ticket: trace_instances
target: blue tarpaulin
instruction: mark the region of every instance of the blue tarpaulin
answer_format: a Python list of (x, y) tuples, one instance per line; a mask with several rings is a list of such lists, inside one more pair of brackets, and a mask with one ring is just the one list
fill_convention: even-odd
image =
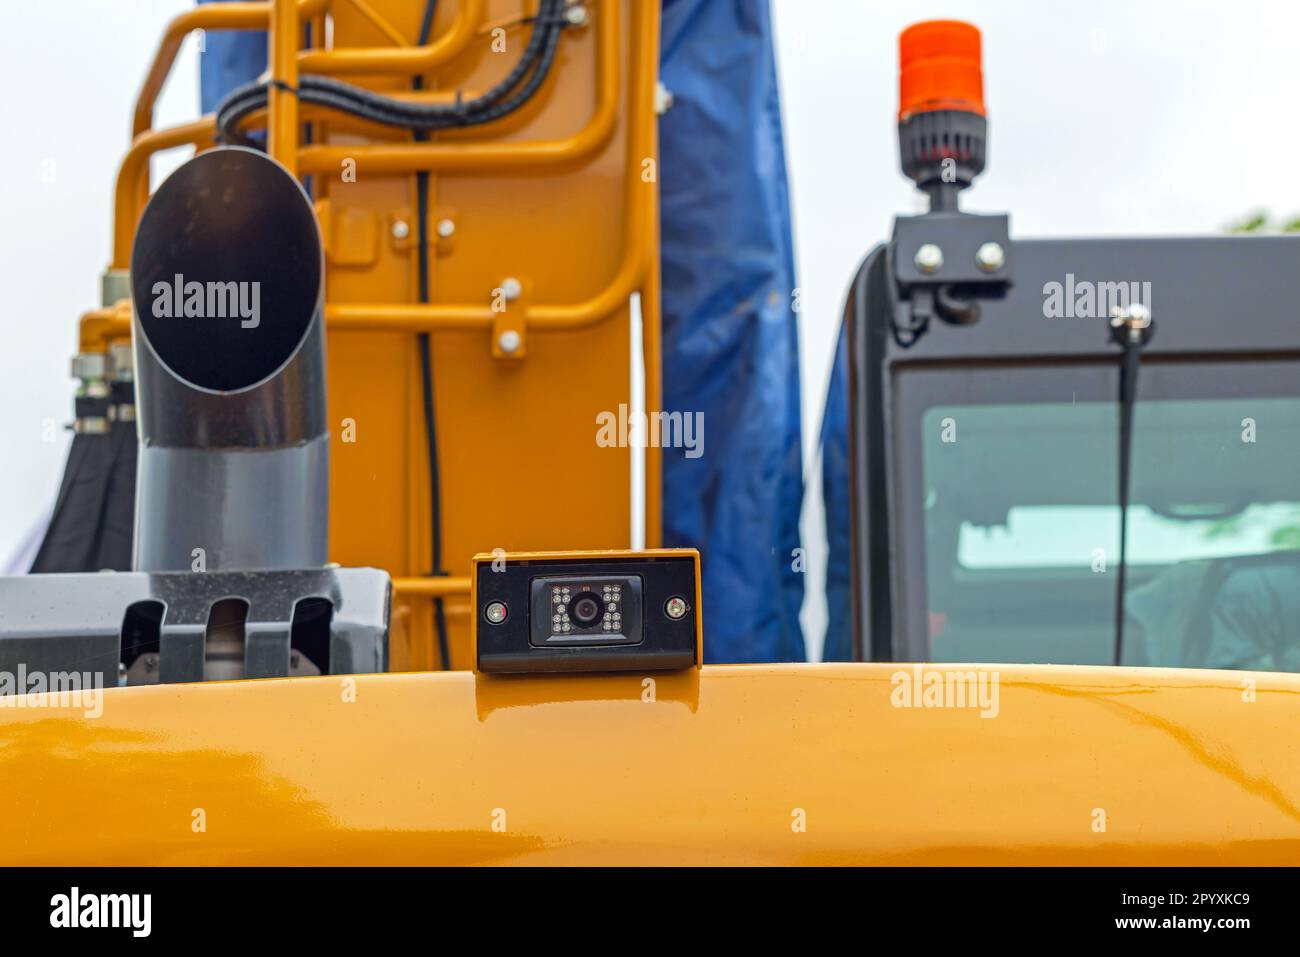
[[(257, 78), (267, 67), (267, 38), (265, 33), (248, 31), (210, 31), (205, 33), (202, 53), (200, 57), (200, 99), (202, 112), (206, 114), (214, 112), (221, 101), (232, 89)], [(197, 0), (200, 5), (224, 0)]]
[[(663, 294), (663, 382), (665, 411), (702, 414), (703, 446), (663, 449), (664, 540), (667, 545), (698, 546), (703, 554), (707, 661), (718, 662), (804, 660), (805, 652), (798, 616), (804, 590), (798, 525), (802, 491), (798, 339), (793, 305), (794, 268), (782, 126), (770, 13), (766, 0), (666, 0), (663, 6), (661, 76), (674, 101), (659, 123)], [(202, 104), (208, 112), (234, 87), (257, 77), (266, 67), (265, 36), (252, 33), (209, 33), (202, 62)]]
[(805, 650), (798, 618), (803, 592), (798, 526), (802, 489), (798, 340), (792, 293), (795, 286), (788, 192), (770, 10), (766, 0), (664, 0), (660, 78), (674, 99), (660, 122), (664, 403), (667, 410), (704, 413), (704, 454), (692, 459), (680, 449), (664, 449), (664, 538), (668, 545), (701, 547), (707, 661), (718, 662), (805, 660)]
[(852, 661), (852, 615), (850, 581), (851, 551), (850, 473), (849, 475), (847, 333), (842, 327), (838, 340), (821, 430), (822, 479), (828, 548), (828, 562), (826, 575), (827, 625), (822, 661)]

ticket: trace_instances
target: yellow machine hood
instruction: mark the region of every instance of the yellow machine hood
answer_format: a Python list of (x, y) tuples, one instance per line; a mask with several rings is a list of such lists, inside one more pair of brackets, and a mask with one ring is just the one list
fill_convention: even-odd
[[(251, 681), (113, 689), (81, 709), (26, 707), (34, 699), (10, 697), (0, 709), (0, 769), (9, 795), (0, 825), (0, 856), (5, 864), (1086, 864), (1283, 864), (1300, 856), (1300, 677), (1280, 674), (1089, 667), (856, 664), (838, 665), (718, 666), (659, 676), (494, 677), (463, 672)], [(984, 675), (985, 698), (973, 693), (963, 706), (943, 697), (945, 673)]]

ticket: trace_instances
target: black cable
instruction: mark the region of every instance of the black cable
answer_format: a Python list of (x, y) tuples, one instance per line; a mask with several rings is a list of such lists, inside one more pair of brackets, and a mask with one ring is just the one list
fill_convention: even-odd
[(1130, 476), (1131, 438), (1133, 411), (1137, 382), (1139, 344), (1130, 340), (1126, 340), (1121, 361), (1119, 396), (1120, 427), (1119, 432), (1119, 485), (1118, 498), (1120, 525), (1115, 625), (1115, 641), (1114, 662), (1118, 666), (1122, 661), (1125, 619), (1126, 577), (1127, 562), (1126, 547)]
[[(278, 85), (298, 96), (301, 102), (323, 106), (384, 125), (420, 131), (468, 127), (494, 121), (517, 109), (532, 96), (544, 81), (553, 62), (560, 35), (566, 23), (563, 14), (564, 0), (541, 0), (538, 16), (531, 18), (534, 26), (526, 49), (507, 77), (474, 100), (429, 104), (404, 102), (324, 76), (303, 75), (296, 89)], [(234, 89), (217, 108), (218, 135), (226, 142), (248, 142), (238, 129), (239, 122), (253, 112), (268, 105), (270, 83), (255, 81)], [(428, 44), (423, 22), (421, 46)], [(415, 78), (414, 89), (421, 89), (419, 78)]]
[(1154, 332), (1149, 317), (1145, 326), (1131, 325), (1127, 322), (1112, 325), (1112, 333), (1122, 347), (1119, 387), (1118, 505), (1120, 517), (1115, 624), (1114, 665), (1122, 664), (1125, 624), (1127, 554), (1127, 522), (1130, 494), (1133, 419), (1136, 402), (1141, 349)]
[[(436, 0), (428, 0), (425, 7), (418, 36), (419, 45), (423, 46), (427, 44), (431, 35), (432, 28), (436, 7)], [(422, 88), (423, 80), (422, 76), (416, 76), (413, 80), (413, 88), (418, 89)]]
[[(421, 332), (418, 337), (430, 491), (431, 533), (431, 576), (446, 576), (442, 565), (442, 517), (439, 462), (436, 427), (436, 415), (431, 357), (431, 338), (429, 332)], [(417, 195), (417, 226), (418, 298), (422, 304), (430, 301), (428, 246), (428, 207), (429, 173), (422, 170), (416, 173)], [(444, 598), (435, 596), (433, 605), (435, 630), (442, 670), (451, 670)], [(436, 0), (427, 1), (420, 31), (420, 46), (428, 42), (436, 7)], [(416, 75), (411, 83), (416, 90), (423, 88), (423, 76)], [(427, 132), (417, 130), (413, 137), (418, 141), (427, 139)]]

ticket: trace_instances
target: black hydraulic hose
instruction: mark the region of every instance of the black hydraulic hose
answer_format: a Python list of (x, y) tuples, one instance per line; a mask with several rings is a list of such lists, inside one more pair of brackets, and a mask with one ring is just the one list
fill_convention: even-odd
[[(431, 338), (429, 332), (421, 332), (418, 337), (424, 419), (429, 477), (431, 552), (430, 576), (446, 576), (442, 561), (442, 513), (439, 462), (431, 353)], [(429, 172), (422, 170), (416, 173), (417, 195), (417, 228), (418, 298), (422, 304), (430, 301), (428, 245), (429, 241), (428, 214)], [(435, 632), (442, 670), (451, 670), (451, 665), (444, 599), (438, 595), (433, 602)], [(436, 0), (427, 0), (420, 31), (420, 45), (428, 42), (436, 7)], [(423, 88), (423, 77), (416, 75), (411, 83), (416, 90)], [(427, 139), (427, 132), (417, 130), (413, 136), (417, 141)]]
[[(487, 92), (472, 100), (435, 104), (410, 103), (398, 100), (324, 76), (303, 75), (294, 91), (302, 102), (323, 106), (383, 125), (420, 131), (466, 127), (490, 122), (516, 110), (534, 94), (548, 74), (565, 21), (563, 15), (564, 0), (542, 0), (527, 47), (509, 74)], [(248, 142), (238, 129), (239, 122), (253, 112), (267, 106), (269, 83), (255, 81), (237, 88), (228, 95), (216, 111), (219, 136), (227, 142)], [(515, 89), (526, 76), (527, 80), (519, 91)]]
[(558, 26), (547, 31), (539, 61), (526, 83), (512, 96), (497, 103), (483, 108), (482, 112), (474, 114), (474, 122), (478, 124), (490, 122), (508, 115), (518, 109), (534, 95), (548, 76), (556, 54), (561, 30)]

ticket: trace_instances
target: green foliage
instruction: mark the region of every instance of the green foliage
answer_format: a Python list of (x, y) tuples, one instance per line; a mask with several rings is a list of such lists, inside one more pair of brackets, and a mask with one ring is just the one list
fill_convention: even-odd
[(1296, 215), (1289, 219), (1275, 222), (1267, 211), (1259, 210), (1250, 214), (1243, 220), (1228, 227), (1228, 232), (1238, 234), (1257, 234), (1300, 233), (1300, 215)]

